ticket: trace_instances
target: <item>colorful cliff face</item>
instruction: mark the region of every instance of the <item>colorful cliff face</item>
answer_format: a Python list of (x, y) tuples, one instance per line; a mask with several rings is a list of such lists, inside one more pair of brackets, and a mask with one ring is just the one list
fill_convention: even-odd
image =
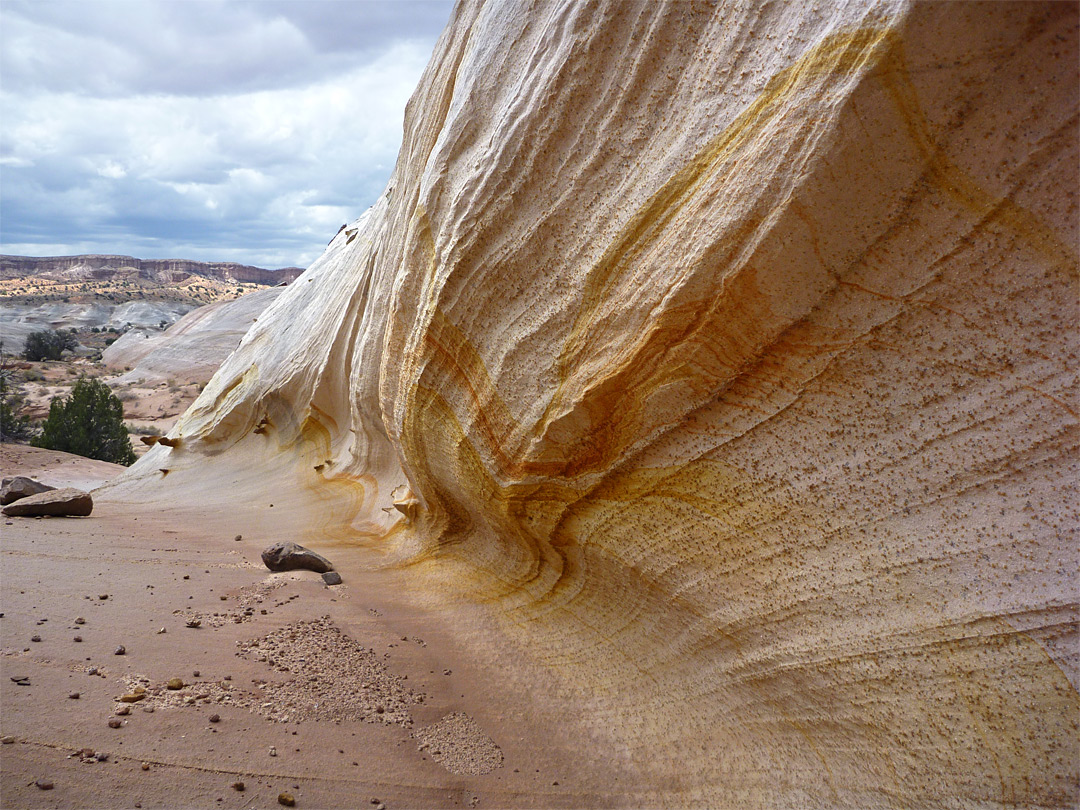
[(276, 493), (276, 518), (312, 547), (357, 548), (357, 564), (403, 568), (421, 598), (479, 605), (491, 625), (461, 631), (496, 657), (514, 649), (514, 666), (550, 673), (643, 789), (706, 806), (1063, 806), (1077, 800), (1077, 222), (1078, 154), (1077, 7), (1072, 4), (750, 4), (738, 10), (688, 2), (508, 3), (459, 5), (409, 106), (398, 165), (384, 196), (263, 314), (175, 430), (180, 446), (154, 448), (105, 498), (197, 497), (209, 507)]

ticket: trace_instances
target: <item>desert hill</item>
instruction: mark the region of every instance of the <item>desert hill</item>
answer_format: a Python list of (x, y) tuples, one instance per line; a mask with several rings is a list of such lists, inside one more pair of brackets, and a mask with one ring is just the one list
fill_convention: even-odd
[(0, 255), (0, 327), (7, 351), (18, 351), (29, 332), (42, 329), (73, 328), (86, 331), (93, 328), (125, 330), (129, 328), (160, 329), (169, 326), (187, 312), (207, 304), (234, 300), (257, 290), (293, 282), (303, 270), (294, 267), (272, 270), (226, 262), (210, 263), (182, 260), (142, 260), (127, 256), (24, 257)]
[(102, 360), (106, 367), (116, 370), (129, 370), (118, 382), (170, 380), (181, 383), (206, 384), (266, 308), (284, 292), (284, 288), (274, 287), (253, 292), (231, 301), (223, 301), (209, 304), (189, 312), (164, 331), (153, 329), (131, 329), (103, 351)]
[(103, 281), (118, 279), (132, 280), (136, 278), (166, 284), (175, 284), (195, 276), (226, 282), (237, 282), (270, 285), (292, 281), (303, 272), (303, 268), (291, 267), (272, 270), (230, 262), (204, 262), (176, 259), (142, 259), (120, 255), (85, 255), (50, 257), (33, 257), (0, 255), (0, 280), (7, 280), (34, 277), (60, 282)]

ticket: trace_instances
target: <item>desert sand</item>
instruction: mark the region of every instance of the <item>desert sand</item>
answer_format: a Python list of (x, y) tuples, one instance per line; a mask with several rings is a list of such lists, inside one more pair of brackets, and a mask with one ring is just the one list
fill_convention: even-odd
[[(314, 572), (269, 573), (258, 558), (262, 548), (287, 535), (273, 532), (272, 521), (251, 520), (243, 506), (225, 516), (174, 503), (151, 509), (99, 505), (89, 518), (3, 519), (0, 642), (2, 736), (15, 738), (0, 751), (3, 808), (106, 808), (271, 807), (281, 792), (292, 792), (299, 807), (581, 807), (612, 802), (594, 787), (618, 778), (618, 766), (581, 734), (569, 705), (564, 711), (533, 712), (542, 685), (503, 677), (460, 647), (447, 631), (453, 615), (435, 613), (423, 598), (410, 598), (393, 572), (363, 572), (338, 559), (344, 584), (328, 588)], [(93, 487), (124, 468), (51, 451), (0, 444), (3, 475), (28, 474), (52, 485)], [(142, 683), (153, 695), (130, 705), (116, 700)], [(186, 683), (180, 691), (165, 688), (174, 676)], [(49, 791), (36, 786), (38, 779), (53, 783)], [(85, 750), (108, 756), (100, 763)]]

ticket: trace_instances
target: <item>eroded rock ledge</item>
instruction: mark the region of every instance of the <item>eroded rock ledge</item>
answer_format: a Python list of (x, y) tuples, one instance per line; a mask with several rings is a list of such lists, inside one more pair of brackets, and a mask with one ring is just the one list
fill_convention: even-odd
[(383, 197), (262, 315), (175, 430), (182, 446), (154, 448), (107, 497), (156, 499), (167, 489), (222, 505), (275, 487), (277, 510), (313, 548), (331, 540), (378, 550), (379, 565), (410, 561), (417, 591), (485, 604), (498, 630), (474, 631), (476, 648), (516, 650), (507, 671), (554, 673), (581, 702), (582, 723), (665, 802), (715, 806), (1067, 806), (1077, 800), (1077, 252), (1077, 9), (1074, 4), (857, 2), (841, 4), (535, 3), (461, 3), (409, 106), (399, 163)]

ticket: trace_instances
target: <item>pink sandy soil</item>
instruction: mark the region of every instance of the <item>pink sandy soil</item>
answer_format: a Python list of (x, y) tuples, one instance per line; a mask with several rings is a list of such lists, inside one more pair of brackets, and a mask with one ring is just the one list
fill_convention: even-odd
[[(632, 795), (614, 798), (595, 768), (582, 763), (597, 759), (587, 740), (557, 726), (548, 710), (542, 720), (530, 716), (531, 685), (527, 676), (510, 677), (482, 666), (464, 650), (454, 630), (455, 616), (435, 615), (384, 572), (346, 573), (344, 585), (328, 588), (314, 572), (269, 573), (258, 556), (271, 538), (244, 535), (244, 512), (207, 515), (172, 504), (160, 509), (103, 503), (88, 518), (0, 519), (0, 719), (0, 734), (16, 741), (0, 746), (0, 805), (5, 808), (227, 808), (276, 807), (279, 793), (293, 793), (299, 808), (498, 807), (579, 807), (634, 803)], [(323, 616), (382, 663), (384, 674), (364, 670), (374, 693), (394, 679), (424, 698), (410, 707), (411, 727), (377, 717), (341, 719), (316, 709), (260, 704), (262, 690), (283, 684), (281, 694), (303, 694), (302, 676), (241, 653), (238, 645)], [(27, 474), (53, 485), (90, 489), (123, 469), (61, 453), (0, 444), (0, 474)], [(443, 739), (440, 759), (466, 767), (475, 749), (490, 757), (493, 743), (501, 751), (502, 763), (482, 775), (449, 771), (422, 742), (424, 729), (480, 728), (485, 740)], [(117, 719), (115, 700), (140, 680), (157, 695)], [(350, 673), (321, 670), (316, 638), (306, 670), (333, 679), (335, 697), (356, 687)], [(108, 754), (107, 762), (83, 762), (80, 748)], [(182, 693), (164, 691), (164, 683), (177, 676), (188, 684)], [(243, 695), (244, 700), (220, 703), (221, 694)], [(197, 630), (184, 624), (195, 615), (204, 618)], [(53, 782), (51, 791), (34, 786), (39, 778)], [(472, 721), (436, 724), (451, 715)], [(31, 685), (18, 686), (10, 679), (26, 676)], [(181, 698), (212, 694), (190, 705)], [(243, 793), (230, 787), (243, 780)]]

